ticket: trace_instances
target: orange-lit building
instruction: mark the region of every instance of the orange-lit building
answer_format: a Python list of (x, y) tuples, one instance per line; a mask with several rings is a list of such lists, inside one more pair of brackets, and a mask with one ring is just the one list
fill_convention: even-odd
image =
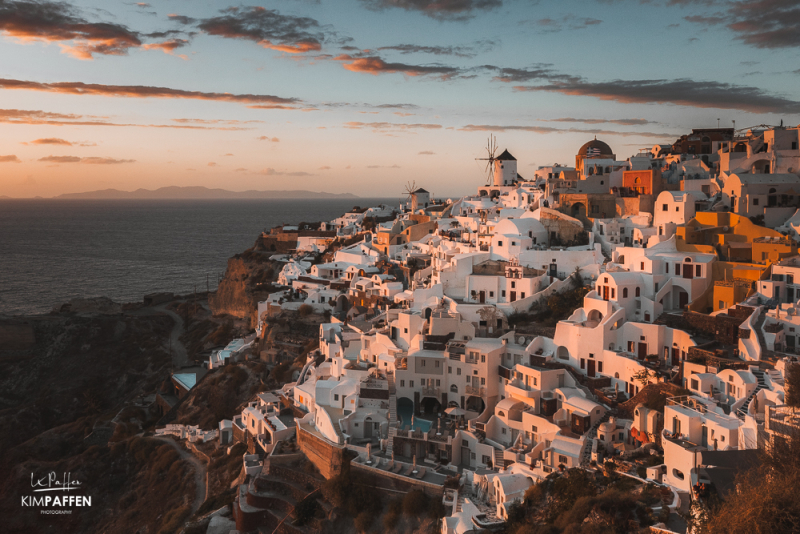
[(638, 194), (643, 195), (657, 195), (663, 190), (663, 183), (660, 169), (649, 169), (647, 170), (632, 170), (623, 172), (623, 180), (622, 187)]

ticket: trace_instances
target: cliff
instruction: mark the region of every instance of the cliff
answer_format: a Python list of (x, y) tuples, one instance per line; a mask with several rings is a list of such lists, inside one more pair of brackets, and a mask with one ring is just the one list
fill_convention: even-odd
[(270, 253), (256, 252), (251, 249), (229, 259), (225, 274), (215, 293), (209, 295), (209, 305), (214, 315), (220, 315), (224, 314), (243, 319), (250, 319), (250, 327), (255, 328), (258, 301), (265, 299), (268, 294), (277, 290), (272, 284), (281, 268), (280, 263), (269, 260)]

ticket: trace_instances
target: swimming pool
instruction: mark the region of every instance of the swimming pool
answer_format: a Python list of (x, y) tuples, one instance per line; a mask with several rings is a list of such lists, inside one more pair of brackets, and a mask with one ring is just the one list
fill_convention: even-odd
[(432, 426), (432, 422), (415, 416), (413, 427), (411, 424), (411, 420), (413, 413), (413, 405), (410, 405), (398, 403), (397, 410), (398, 417), (400, 421), (400, 429), (410, 426), (414, 429), (419, 429), (424, 432), (428, 432)]

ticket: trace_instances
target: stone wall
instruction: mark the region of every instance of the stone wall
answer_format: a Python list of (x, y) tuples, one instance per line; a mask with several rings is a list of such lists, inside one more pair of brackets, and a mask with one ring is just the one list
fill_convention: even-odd
[(360, 474), (364, 475), (363, 483), (377, 489), (406, 493), (414, 489), (419, 489), (423, 491), (430, 497), (437, 499), (441, 499), (443, 495), (444, 487), (436, 484), (406, 477), (402, 475), (389, 472), (356, 463), (352, 463), (350, 467), (358, 470)]
[(349, 463), (349, 458), (345, 453), (345, 449), (329, 442), (304, 429), (302, 425), (297, 425), (297, 442), (301, 450), (306, 456), (316, 467), (325, 478), (329, 479), (342, 473)]

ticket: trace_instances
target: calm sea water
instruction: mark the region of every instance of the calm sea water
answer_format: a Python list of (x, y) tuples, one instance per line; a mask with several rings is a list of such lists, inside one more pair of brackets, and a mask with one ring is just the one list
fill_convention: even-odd
[(359, 199), (340, 200), (186, 200), (182, 201), (130, 200), (107, 201), (85, 200), (0, 200), (0, 314), (32, 314), (49, 312), (53, 307), (76, 297), (106, 296), (117, 302), (140, 301), (144, 294), (155, 291), (170, 291), (181, 294), (205, 290), (207, 274), (213, 291), (217, 278), (224, 273), (229, 257), (252, 246), (261, 231), (282, 224), (293, 224), (303, 221), (332, 220), (356, 205), (371, 206), (383, 203), (394, 205), (398, 199)]

